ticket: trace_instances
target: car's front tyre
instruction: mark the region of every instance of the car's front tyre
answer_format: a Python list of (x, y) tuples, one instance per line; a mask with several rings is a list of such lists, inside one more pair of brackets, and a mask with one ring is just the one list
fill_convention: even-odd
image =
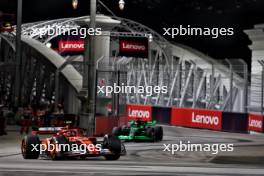
[(163, 130), (162, 126), (156, 126), (154, 129), (155, 140), (158, 141), (162, 141), (163, 137)]
[(104, 148), (108, 148), (111, 152), (113, 154), (108, 154), (104, 156), (106, 160), (118, 160), (120, 157), (122, 148), (121, 144), (122, 145), (120, 140), (114, 136), (110, 135), (106, 135), (104, 138), (103, 145)]
[(21, 152), (24, 159), (38, 159), (40, 154), (40, 142), (41, 144), (39, 137), (35, 135), (31, 136), (25, 136), (23, 140), (22, 139), (21, 148)]

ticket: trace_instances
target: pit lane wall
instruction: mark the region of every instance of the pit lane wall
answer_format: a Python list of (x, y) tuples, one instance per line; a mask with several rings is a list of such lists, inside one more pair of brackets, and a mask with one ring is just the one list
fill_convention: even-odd
[(225, 112), (216, 110), (200, 109), (182, 108), (170, 107), (172, 108), (164, 107), (160, 107), (140, 105), (128, 104), (126, 108), (126, 115), (119, 117), (96, 117), (96, 134), (100, 134), (111, 133), (112, 128), (116, 126), (121, 126), (127, 124), (128, 120), (133, 120), (140, 119), (144, 121), (155, 120), (160, 124), (193, 128), (205, 129), (219, 131), (232, 132), (243, 133), (247, 133), (251, 131), (263, 133), (264, 131), (263, 123), (264, 121), (264, 116), (260, 115), (248, 113), (243, 113)]

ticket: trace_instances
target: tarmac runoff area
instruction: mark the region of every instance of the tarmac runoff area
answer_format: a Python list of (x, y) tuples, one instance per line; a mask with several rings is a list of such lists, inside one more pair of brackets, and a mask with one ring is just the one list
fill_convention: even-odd
[[(196, 175), (200, 176), (213, 175), (242, 175), (246, 176), (251, 175), (264, 175), (264, 135), (256, 134), (244, 134), (220, 132), (205, 130), (166, 126), (164, 126), (164, 140), (157, 143), (148, 143), (144, 142), (136, 143), (125, 143), (127, 151), (127, 155), (122, 157), (117, 161), (105, 161), (102, 157), (83, 160), (72, 160), (52, 161), (47, 159), (29, 160), (24, 160), (20, 152), (20, 147), (21, 137), (17, 129), (13, 127), (8, 127), (8, 136), (0, 136), (0, 176), (5, 175), (34, 176), (38, 175), (41, 176), (53, 174), (60, 175), (120, 175), (176, 175), (187, 176)], [(164, 144), (179, 144), (181, 140), (184, 142), (189, 141), (195, 144), (227, 144), (231, 143), (234, 144), (234, 152), (221, 152), (216, 155), (214, 155), (209, 152), (176, 152), (172, 154), (169, 152), (164, 152)]]

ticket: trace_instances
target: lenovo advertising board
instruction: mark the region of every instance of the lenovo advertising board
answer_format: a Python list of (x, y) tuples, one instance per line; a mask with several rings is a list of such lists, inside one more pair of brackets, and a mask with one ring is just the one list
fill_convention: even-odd
[(61, 35), (59, 36), (54, 38), (50, 40), (50, 48), (54, 50), (63, 56), (68, 56), (81, 55), (84, 53), (85, 49), (85, 39), (81, 38), (77, 35)]
[(248, 129), (250, 131), (263, 132), (263, 121), (264, 119), (262, 115), (250, 114), (249, 114)]
[(123, 37), (119, 38), (119, 56), (131, 57), (142, 58), (148, 58), (148, 38), (136, 37)]
[(60, 40), (59, 43), (59, 52), (84, 52), (85, 48), (84, 40)]
[(127, 105), (127, 113), (128, 121), (133, 120), (150, 121), (152, 120), (152, 107), (150, 106), (139, 105), (135, 105), (129, 104), (131, 105)]
[(222, 112), (220, 111), (208, 110), (202, 109), (198, 109), (178, 108), (172, 108), (171, 119), (171, 124), (176, 126), (180, 126), (196, 128), (208, 129), (217, 130), (221, 130), (222, 128)]

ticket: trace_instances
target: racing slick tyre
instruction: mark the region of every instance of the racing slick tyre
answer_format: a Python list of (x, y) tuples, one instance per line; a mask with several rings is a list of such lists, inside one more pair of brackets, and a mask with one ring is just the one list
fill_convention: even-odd
[(124, 125), (121, 127), (121, 131), (122, 135), (128, 136), (130, 132), (130, 127), (126, 125)]
[(119, 136), (121, 133), (121, 127), (114, 127), (112, 131), (112, 135), (115, 136)]
[(163, 128), (160, 126), (156, 126), (154, 129), (155, 141), (162, 141), (163, 137)]
[[(59, 137), (55, 137), (52, 139), (51, 140), (50, 144), (52, 144), (54, 146), (52, 151), (50, 151), (50, 156), (52, 160), (59, 160), (64, 159), (64, 153), (70, 151), (70, 148), (65, 147), (68, 146), (70, 147), (71, 146), (66, 144), (70, 144), (69, 143), (65, 136), (57, 136)], [(60, 148), (59, 146), (60, 144)]]
[(38, 159), (40, 154), (40, 142), (41, 144), (39, 137), (34, 135), (32, 136), (25, 136), (23, 140), (22, 139), (21, 148), (21, 152), (24, 159)]
[(146, 136), (147, 136), (153, 139), (154, 142), (155, 140), (155, 132), (154, 128), (150, 127), (146, 129)]
[(104, 156), (106, 160), (118, 160), (120, 158), (122, 146), (120, 145), (122, 145), (120, 140), (115, 137), (110, 135), (106, 135), (104, 138), (103, 145), (104, 148), (108, 148), (112, 153), (113, 154), (106, 155)]

